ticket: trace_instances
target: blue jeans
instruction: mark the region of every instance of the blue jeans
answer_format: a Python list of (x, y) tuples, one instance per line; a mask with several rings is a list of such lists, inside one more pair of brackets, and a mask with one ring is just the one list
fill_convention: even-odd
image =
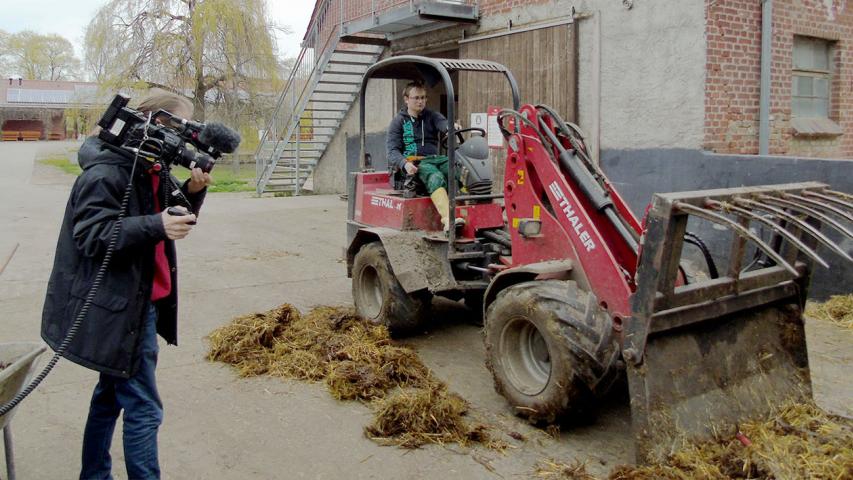
[(159, 349), (156, 330), (157, 316), (155, 306), (148, 304), (141, 329), (139, 370), (131, 377), (126, 379), (105, 374), (101, 374), (93, 394), (83, 440), (81, 480), (111, 480), (112, 461), (109, 450), (118, 415), (124, 410), (123, 423), (123, 445), (128, 479), (160, 479), (157, 444), (157, 433), (163, 417), (162, 405), (155, 382), (155, 371)]

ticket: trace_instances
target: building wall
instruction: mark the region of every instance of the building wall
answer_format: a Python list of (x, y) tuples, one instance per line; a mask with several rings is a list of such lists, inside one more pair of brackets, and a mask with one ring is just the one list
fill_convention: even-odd
[[(701, 3), (678, 0), (634, 0), (630, 10), (621, 1), (565, 0), (484, 0), (479, 3), (482, 16), (477, 34), (515, 28), (570, 16), (573, 8), (577, 15), (579, 52), (578, 124), (592, 137), (600, 124), (600, 143), (603, 148), (628, 149), (651, 148), (700, 148), (703, 140), (705, 59), (704, 8)], [(596, 57), (600, 53), (600, 74), (596, 66)]]
[[(835, 158), (853, 158), (853, 38), (853, 6), (844, 0), (773, 0), (773, 51), (771, 72), (770, 154)], [(706, 0), (708, 50), (706, 63), (708, 69), (704, 149), (721, 153), (758, 154), (758, 140), (761, 45), (761, 2), (752, 0)], [(791, 127), (792, 53), (794, 35), (801, 35), (829, 40), (835, 43), (830, 118), (840, 126), (844, 133), (840, 136), (813, 139), (794, 136)]]
[[(67, 132), (65, 109), (81, 106), (63, 103), (49, 104), (34, 104), (14, 102), (9, 101), (9, 89), (15, 89), (69, 92), (73, 95), (78, 93), (90, 91), (96, 87), (95, 83), (19, 79), (3, 79), (0, 83), (0, 128), (10, 131), (39, 131), (42, 139), (50, 139), (54, 140), (65, 139)], [(68, 122), (73, 122), (74, 118), (69, 118)]]

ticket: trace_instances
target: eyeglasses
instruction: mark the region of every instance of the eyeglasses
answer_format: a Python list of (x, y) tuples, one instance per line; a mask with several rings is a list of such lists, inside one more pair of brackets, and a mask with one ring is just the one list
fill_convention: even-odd
[(410, 96), (407, 98), (417, 101), (422, 100), (426, 100), (427, 97), (425, 96)]

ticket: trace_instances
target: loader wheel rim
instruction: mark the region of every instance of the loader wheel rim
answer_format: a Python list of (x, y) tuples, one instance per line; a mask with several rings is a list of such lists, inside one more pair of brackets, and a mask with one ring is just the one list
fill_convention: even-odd
[(522, 393), (528, 395), (539, 395), (547, 386), (550, 378), (551, 370), (550, 354), (545, 339), (534, 324), (525, 318), (520, 317), (511, 320), (506, 324), (501, 334), (501, 356), (508, 378), (513, 386)]
[(383, 298), (379, 273), (374, 267), (368, 265), (364, 267), (360, 275), (359, 296), (363, 314), (369, 318), (377, 318), (381, 311)]

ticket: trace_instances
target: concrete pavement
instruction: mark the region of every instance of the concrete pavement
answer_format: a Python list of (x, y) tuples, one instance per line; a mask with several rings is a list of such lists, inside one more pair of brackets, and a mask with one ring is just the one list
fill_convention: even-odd
[[(350, 305), (351, 291), (343, 260), (346, 204), (336, 196), (312, 196), (292, 198), (257, 198), (250, 194), (210, 194), (193, 234), (179, 243), (180, 273), (180, 347), (161, 347), (158, 381), (167, 416), (160, 434), (160, 459), (165, 479), (373, 478), (385, 479), (528, 478), (538, 460), (549, 458), (587, 461), (589, 470), (603, 474), (616, 464), (632, 461), (628, 400), (615, 395), (604, 403), (596, 423), (571, 429), (555, 439), (513, 417), (503, 399), (495, 393), (485, 365), (481, 331), (466, 320), (467, 312), (453, 302), (437, 301), (436, 325), (423, 335), (410, 340), (428, 366), (473, 405), (473, 417), (496, 426), (495, 435), (512, 445), (504, 454), (480, 447), (430, 446), (413, 451), (376, 445), (361, 433), (373, 416), (365, 404), (334, 401), (323, 385), (267, 378), (240, 379), (229, 367), (205, 361), (205, 335), (237, 315), (266, 310), (288, 301), (304, 311), (314, 305)], [(33, 161), (49, 150), (64, 152), (75, 144), (0, 142), (0, 262), (19, 243), (17, 252), (0, 279), (0, 342), (38, 340), (41, 308), (61, 217), (73, 177)], [(96, 373), (64, 361), (20, 407), (12, 424), (19, 479), (52, 479), (77, 478), (80, 446), (89, 396), (96, 381)], [(853, 395), (842, 373), (853, 363), (850, 334), (812, 321), (808, 330), (817, 401), (839, 414), (853, 415), (849, 402)], [(125, 478), (119, 428), (112, 448), (115, 478)], [(506, 436), (513, 430), (529, 438), (522, 443)]]

